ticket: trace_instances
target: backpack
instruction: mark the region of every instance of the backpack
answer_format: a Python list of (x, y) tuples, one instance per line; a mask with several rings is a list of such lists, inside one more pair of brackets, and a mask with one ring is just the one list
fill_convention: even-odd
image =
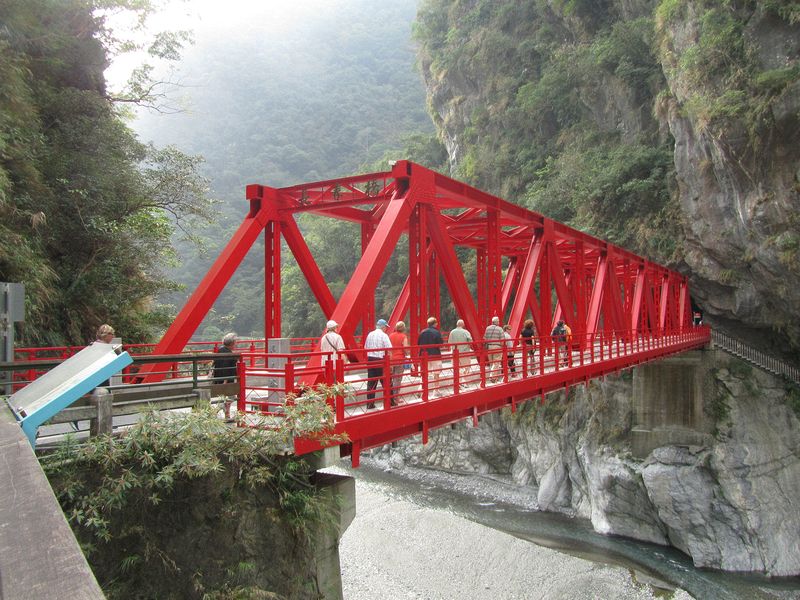
[(560, 324), (555, 327), (551, 335), (560, 341), (565, 341), (566, 329), (564, 325)]

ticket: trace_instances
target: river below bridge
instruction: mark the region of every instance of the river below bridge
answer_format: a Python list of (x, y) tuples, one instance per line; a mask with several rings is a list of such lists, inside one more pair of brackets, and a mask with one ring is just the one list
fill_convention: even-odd
[(356, 477), (357, 516), (339, 544), (345, 600), (413, 599), (442, 600), (469, 598), (475, 600), (606, 598), (640, 599), (665, 597), (707, 599), (800, 599), (800, 578), (771, 579), (697, 569), (687, 556), (673, 549), (624, 538), (604, 536), (594, 532), (586, 520), (536, 510), (529, 491), (499, 479), (470, 475), (459, 475), (408, 467), (393, 469), (384, 463), (364, 457), (360, 469), (338, 466), (331, 470)]

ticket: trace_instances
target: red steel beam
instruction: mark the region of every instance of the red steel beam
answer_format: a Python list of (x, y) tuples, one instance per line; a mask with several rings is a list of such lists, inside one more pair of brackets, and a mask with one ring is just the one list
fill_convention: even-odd
[(465, 322), (469, 331), (478, 332), (482, 331), (475, 307), (474, 302), (459, 262), (438, 215), (431, 211), (428, 222), (429, 226), (429, 233), (435, 250), (442, 260), (442, 271), (452, 298), (459, 315)]
[[(209, 311), (239, 265), (274, 213), (274, 206), (269, 205), (267, 201), (275, 199), (274, 190), (265, 188), (263, 197), (251, 198), (251, 208), (249, 213), (186, 303), (153, 351), (154, 354), (172, 354), (181, 352)], [(140, 374), (147, 372), (146, 365), (140, 370)]]
[(282, 223), (282, 230), (288, 246), (301, 270), (325, 317), (329, 319), (336, 305), (336, 302), (322, 274), (293, 217), (289, 215)]
[(281, 338), (281, 227), (278, 221), (270, 221), (264, 229), (265, 239), (265, 312), (264, 316), (265, 326), (265, 338)]
[[(409, 314), (409, 334), (413, 343), (429, 315), (438, 313), (439, 272), (443, 277), (451, 298), (470, 329), (478, 336), (492, 316), (508, 314), (514, 336), (518, 335), (527, 310), (531, 311), (538, 333), (548, 335), (555, 319), (562, 315), (575, 332), (660, 331), (688, 326), (691, 317), (686, 278), (618, 247), (408, 161), (398, 161), (390, 171), (339, 178), (276, 189), (258, 185), (246, 187), (252, 210), (166, 335), (156, 351), (179, 352), (204, 317), (261, 230), (269, 224), (266, 235), (265, 328), (266, 336), (280, 335), (280, 239), (285, 239), (326, 317), (336, 320), (350, 348), (358, 322), (370, 328), (374, 319), (375, 290), (401, 235), (408, 234), (408, 278), (390, 316), (393, 322)], [(302, 212), (359, 222), (362, 230), (362, 255), (339, 301), (333, 297), (292, 215)], [(476, 251), (477, 282), (468, 282), (457, 257), (457, 246)], [(503, 259), (510, 262), (504, 281), (501, 268)], [(478, 296), (474, 299), (469, 284), (477, 284)]]

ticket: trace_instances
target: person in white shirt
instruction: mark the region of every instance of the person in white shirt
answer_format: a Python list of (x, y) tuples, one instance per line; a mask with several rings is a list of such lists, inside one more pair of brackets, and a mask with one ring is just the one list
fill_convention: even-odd
[(503, 326), (503, 331), (505, 342), (507, 361), (507, 365), (512, 375), (516, 374), (515, 363), (515, 354), (514, 343), (510, 333), (511, 326), (507, 324)]
[(326, 333), (321, 337), (319, 347), (320, 352), (331, 353), (322, 355), (321, 364), (323, 365), (329, 360), (336, 360), (340, 355), (347, 362), (346, 354), (344, 354), (345, 346), (343, 338), (337, 333), (338, 325), (334, 320), (329, 320), (326, 325)]
[[(391, 349), (391, 342), (386, 332), (389, 324), (383, 319), (379, 319), (376, 325), (376, 329), (370, 332), (366, 338), (364, 347), (367, 352), (368, 369), (367, 374), (368, 379), (367, 388), (368, 409), (376, 407), (374, 403), (375, 391), (379, 382), (383, 385), (383, 362), (387, 349)], [(384, 385), (384, 394), (387, 391)]]
[(500, 320), (498, 316), (493, 316), (491, 323), (486, 329), (484, 335), (484, 340), (487, 351), (486, 380), (496, 377), (496, 371), (502, 368), (501, 362), (503, 353), (502, 350), (505, 343), (505, 338), (502, 327), (500, 325)]
[(459, 319), (454, 329), (450, 331), (448, 339), (448, 344), (453, 344), (453, 349), (458, 350), (459, 356), (457, 365), (460, 370), (460, 376), (463, 378), (469, 373), (473, 348), (472, 347), (473, 338), (470, 332), (464, 328), (465, 324), (463, 320)]

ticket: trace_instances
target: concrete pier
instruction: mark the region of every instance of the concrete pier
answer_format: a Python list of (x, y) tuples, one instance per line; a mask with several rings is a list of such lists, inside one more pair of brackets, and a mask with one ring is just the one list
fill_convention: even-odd
[(714, 423), (705, 413), (704, 406), (709, 384), (709, 370), (712, 366), (714, 350), (699, 350), (667, 358), (635, 368), (633, 378), (633, 401), (634, 411), (631, 435), (632, 453), (639, 458), (644, 458), (655, 448), (666, 445), (704, 446), (710, 442)]

